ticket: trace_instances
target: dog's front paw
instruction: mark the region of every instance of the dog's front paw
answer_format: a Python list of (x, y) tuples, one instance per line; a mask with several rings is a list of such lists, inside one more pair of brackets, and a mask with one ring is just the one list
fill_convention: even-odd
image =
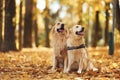
[(80, 70), (78, 70), (77, 73), (80, 74), (83, 72)]
[(66, 70), (64, 70), (63, 73), (68, 73), (68, 71)]
[(62, 72), (67, 73), (69, 73), (70, 70), (68, 69), (66, 69)]
[(97, 68), (93, 68), (93, 71), (98, 71), (98, 69)]

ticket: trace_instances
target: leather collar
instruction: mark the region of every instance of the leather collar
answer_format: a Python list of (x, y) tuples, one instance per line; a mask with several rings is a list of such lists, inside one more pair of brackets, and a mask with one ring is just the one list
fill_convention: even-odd
[(76, 46), (71, 47), (67, 47), (67, 50), (72, 50), (76, 49), (85, 48), (85, 44), (81, 44), (81, 45), (74, 47)]

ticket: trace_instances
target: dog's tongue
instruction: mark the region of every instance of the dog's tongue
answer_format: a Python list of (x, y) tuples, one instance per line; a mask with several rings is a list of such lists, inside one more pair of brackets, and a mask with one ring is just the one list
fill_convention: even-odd
[(82, 33), (79, 35), (83, 36), (85, 34)]
[(78, 32), (78, 35), (83, 36), (85, 34), (82, 32)]
[(60, 32), (63, 32), (65, 30), (60, 30)]

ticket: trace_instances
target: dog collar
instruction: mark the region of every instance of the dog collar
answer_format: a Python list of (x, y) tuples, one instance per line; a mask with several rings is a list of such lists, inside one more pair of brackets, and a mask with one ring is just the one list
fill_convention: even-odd
[(67, 50), (72, 50), (76, 49), (85, 48), (85, 44), (81, 44), (81, 45), (74, 47), (75, 46), (71, 47), (67, 47)]

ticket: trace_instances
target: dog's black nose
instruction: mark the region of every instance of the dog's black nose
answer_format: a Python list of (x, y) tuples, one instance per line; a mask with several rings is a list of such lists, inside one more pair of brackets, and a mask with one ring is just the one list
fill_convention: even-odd
[(61, 29), (64, 29), (64, 24), (61, 24)]
[(57, 23), (57, 25), (60, 25), (60, 23)]
[(84, 27), (83, 26), (80, 32), (83, 32), (84, 31)]
[(61, 24), (61, 26), (64, 26), (64, 24)]

